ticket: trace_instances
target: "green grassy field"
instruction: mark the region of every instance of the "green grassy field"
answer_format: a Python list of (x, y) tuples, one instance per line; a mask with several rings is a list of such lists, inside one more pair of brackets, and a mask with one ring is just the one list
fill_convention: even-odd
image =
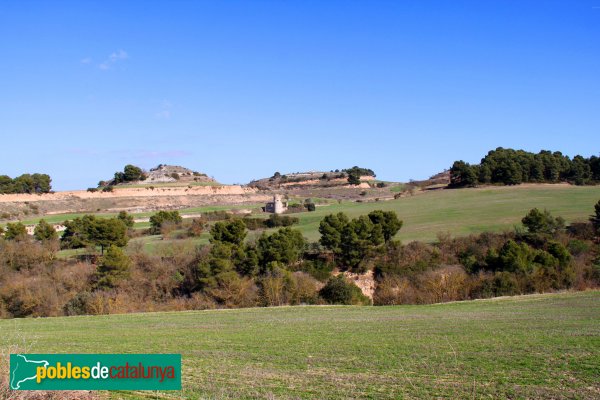
[[(183, 353), (183, 391), (170, 394), (169, 398), (320, 398), (568, 398), (591, 399), (600, 396), (600, 291), (525, 296), (434, 305), (381, 307), (321, 306), (293, 307), (35, 319), (0, 320), (0, 347), (22, 343), (21, 352), (99, 353), (122, 352)], [(142, 393), (112, 393), (112, 397), (145, 397)], [(147, 393), (145, 398), (165, 398), (155, 393)]]
[[(292, 214), (301, 220), (296, 226), (310, 242), (319, 240), (318, 225), (325, 215), (342, 211), (353, 217), (366, 214), (375, 209), (394, 210), (405, 223), (396, 238), (406, 242), (414, 240), (433, 241), (438, 233), (449, 233), (453, 235), (465, 235), (487, 231), (495, 231), (510, 230), (519, 225), (522, 218), (532, 207), (546, 208), (556, 216), (562, 216), (568, 222), (587, 219), (593, 211), (593, 206), (600, 198), (600, 186), (532, 185), (523, 185), (514, 187), (491, 187), (474, 189), (444, 190), (431, 191), (395, 200), (363, 203), (351, 202), (332, 203), (318, 206), (315, 212), (305, 212)], [(258, 209), (262, 204), (207, 206), (179, 210), (183, 214), (200, 213), (209, 211), (239, 209)], [(55, 223), (85, 215), (81, 214), (53, 215), (45, 218), (48, 222)], [(160, 237), (141, 238), (148, 249), (154, 249)], [(208, 243), (208, 232), (194, 241), (198, 244)], [(153, 212), (133, 214), (137, 218), (149, 217)], [(136, 228), (148, 228), (150, 223), (136, 223)], [(249, 239), (259, 236), (260, 232), (249, 232)], [(32, 223), (39, 221), (38, 217), (23, 222)], [(98, 214), (109, 217), (117, 214)], [(160, 241), (165, 244), (171, 241)]]
[[(56, 224), (61, 223), (67, 220), (71, 220), (75, 218), (81, 217), (87, 214), (93, 214), (98, 217), (107, 218), (116, 217), (119, 213), (105, 213), (83, 212), (81, 213), (57, 214), (42, 216), (38, 216), (21, 220), (22, 223), (27, 224), (37, 224), (41, 218), (42, 219), (49, 223)], [(252, 203), (253, 204), (233, 205), (216, 205), (186, 208), (178, 210), (181, 214), (192, 214), (215, 211), (246, 209), (255, 210), (253, 209), (258, 209), (264, 204)], [(151, 211), (150, 212), (132, 213), (135, 218), (147, 218), (156, 213), (157, 212)], [(149, 227), (149, 223), (137, 223), (135, 227)], [(1, 223), (0, 226), (4, 226)]]
[[(394, 210), (405, 223), (396, 238), (406, 242), (415, 240), (434, 241), (438, 233), (449, 233), (455, 236), (492, 231), (511, 230), (521, 225), (521, 220), (530, 209), (536, 207), (549, 210), (556, 216), (562, 216), (568, 222), (587, 219), (593, 211), (593, 206), (600, 198), (600, 186), (583, 187), (558, 185), (534, 185), (511, 187), (492, 187), (481, 189), (437, 190), (395, 200), (368, 203), (344, 202), (318, 206), (315, 212), (306, 212), (290, 214), (301, 221), (292, 227), (300, 230), (309, 241), (319, 241), (318, 225), (325, 215), (342, 211), (352, 217), (356, 217), (377, 209)], [(146, 249), (152, 252), (158, 247), (169, 245), (173, 240), (163, 240), (157, 236), (134, 239), (144, 243)], [(208, 243), (209, 231), (190, 241), (199, 245)], [(250, 231), (247, 240), (255, 240), (262, 231)], [(209, 211), (208, 207), (185, 210), (189, 212)], [(138, 227), (148, 227), (146, 225), (137, 224)], [(219, 209), (217, 205), (209, 210)]]
[(600, 198), (600, 186), (585, 187), (557, 185), (525, 186), (511, 187), (493, 187), (477, 189), (444, 190), (432, 191), (395, 200), (366, 203), (347, 202), (320, 207), (315, 212), (294, 214), (301, 219), (297, 226), (309, 240), (314, 241), (319, 239), (318, 227), (319, 223), (325, 215), (342, 211), (353, 217), (368, 213), (374, 209), (394, 210), (405, 223), (396, 238), (406, 241), (419, 240), (432, 241), (439, 232), (448, 232), (454, 235), (465, 235), (487, 231), (501, 231), (519, 225), (521, 220), (530, 209), (536, 207), (541, 209), (546, 208), (556, 216), (561, 216), (569, 222), (577, 220), (586, 220), (593, 211), (593, 207)]

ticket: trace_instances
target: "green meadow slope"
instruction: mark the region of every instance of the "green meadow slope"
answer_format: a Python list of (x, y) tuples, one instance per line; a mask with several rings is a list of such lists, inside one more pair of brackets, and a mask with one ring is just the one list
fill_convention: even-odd
[[(453, 235), (465, 235), (487, 231), (495, 231), (510, 230), (520, 225), (522, 217), (532, 208), (548, 209), (556, 216), (562, 216), (567, 222), (585, 221), (593, 211), (593, 206), (600, 198), (600, 186), (572, 186), (564, 184), (553, 185), (530, 185), (489, 187), (468, 189), (426, 191), (411, 197), (405, 197), (394, 200), (362, 203), (345, 201), (318, 206), (315, 212), (305, 212), (292, 214), (301, 221), (293, 227), (299, 229), (309, 241), (319, 241), (318, 225), (325, 215), (343, 211), (351, 217), (367, 214), (372, 211), (378, 209), (395, 211), (405, 223), (396, 238), (406, 242), (415, 240), (434, 241), (438, 233), (449, 233)], [(180, 210), (181, 213), (200, 213), (218, 210), (228, 210), (241, 208), (258, 210), (261, 204), (233, 205), (199, 207)], [(153, 249), (157, 246), (168, 246), (173, 240), (164, 240), (159, 236), (147, 236), (131, 241), (144, 243), (148, 249)], [(46, 220), (55, 224), (84, 214), (47, 215)], [(193, 240), (197, 244), (207, 244), (209, 235), (206, 231), (202, 236)], [(153, 212), (133, 214), (137, 218), (148, 218)], [(148, 228), (149, 222), (136, 223), (136, 228)], [(261, 232), (249, 232), (249, 239), (257, 237)], [(34, 223), (41, 217), (37, 217), (23, 222)], [(99, 214), (108, 217), (117, 214)]]
[(523, 185), (511, 187), (492, 187), (469, 189), (445, 190), (430, 191), (410, 197), (400, 198), (396, 200), (367, 203), (347, 202), (320, 207), (313, 213), (293, 214), (300, 218), (299, 228), (310, 241), (319, 240), (318, 226), (323, 217), (328, 214), (342, 211), (353, 217), (368, 213), (374, 209), (394, 210), (405, 223), (396, 238), (404, 241), (421, 240), (432, 241), (439, 232), (448, 232), (454, 235), (465, 235), (487, 231), (499, 231), (512, 228), (519, 225), (521, 220), (530, 209), (536, 207), (542, 209), (546, 208), (556, 216), (561, 216), (569, 222), (580, 220), (586, 220), (593, 211), (594, 204), (600, 199), (600, 186), (538, 185)]
[[(521, 220), (529, 210), (535, 207), (542, 209), (546, 208), (556, 216), (562, 216), (568, 222), (587, 220), (600, 196), (600, 186), (573, 186), (560, 184), (558, 185), (528, 185), (449, 190), (428, 191), (409, 197), (386, 201), (361, 203), (348, 201), (318, 206), (315, 212), (306, 212), (291, 214), (300, 219), (299, 224), (292, 226), (300, 230), (309, 241), (318, 241), (320, 237), (318, 230), (319, 224), (325, 215), (342, 211), (352, 217), (367, 214), (372, 211), (378, 209), (395, 211), (405, 223), (396, 238), (406, 242), (415, 240), (434, 241), (438, 233), (449, 233), (455, 236), (492, 231), (496, 232), (513, 229), (521, 224)], [(135, 239), (145, 243), (150, 250), (158, 246), (168, 246), (171, 240), (163, 240), (158, 236)], [(206, 231), (201, 237), (195, 240), (198, 244), (207, 244), (209, 235)], [(259, 236), (261, 231), (248, 232), (250, 240)]]
[(325, 399), (348, 398), (567, 398), (591, 399), (600, 397), (600, 291), (536, 295), (434, 305), (379, 307), (325, 306), (291, 307), (36, 319), (0, 320), (0, 348), (19, 343), (19, 352), (101, 353), (142, 352), (181, 353), (183, 358), (183, 391), (168, 394), (111, 392), (113, 398), (316, 398)]

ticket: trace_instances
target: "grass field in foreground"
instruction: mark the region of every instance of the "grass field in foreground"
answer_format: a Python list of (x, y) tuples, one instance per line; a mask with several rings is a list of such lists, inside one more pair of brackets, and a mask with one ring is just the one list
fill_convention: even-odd
[[(0, 346), (23, 342), (31, 344), (21, 351), (33, 353), (132, 353), (136, 352), (183, 353), (183, 391), (171, 393), (167, 398), (411, 398), (598, 398), (600, 392), (600, 291), (538, 295), (433, 305), (380, 307), (325, 306), (292, 307), (36, 319), (0, 320)], [(112, 397), (143, 397), (143, 393), (112, 393)], [(145, 393), (150, 398), (164, 398), (154, 393)]]

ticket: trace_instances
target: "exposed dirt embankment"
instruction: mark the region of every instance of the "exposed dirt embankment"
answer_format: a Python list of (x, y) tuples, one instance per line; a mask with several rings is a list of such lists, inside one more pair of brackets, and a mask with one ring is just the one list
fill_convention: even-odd
[[(296, 182), (289, 182), (281, 183), (280, 187), (284, 188), (288, 188), (308, 186), (321, 187), (334, 186), (342, 188), (370, 188), (370, 185), (366, 182), (362, 182), (358, 185), (352, 185), (348, 184), (347, 179), (333, 179), (326, 181), (322, 181), (318, 179), (313, 179)], [(361, 177), (361, 181), (371, 181), (375, 178), (364, 176), (366, 177)]]
[(352, 281), (360, 288), (364, 295), (372, 299), (374, 294), (375, 288), (375, 283), (374, 274), (372, 270), (370, 270), (363, 274), (358, 274), (349, 272), (345, 272), (346, 277)]
[(35, 195), (22, 194), (0, 195), (0, 216), (5, 220), (28, 218), (47, 215), (80, 212), (113, 212), (123, 210), (131, 212), (140, 212), (170, 209), (178, 209), (212, 205), (240, 205), (265, 202), (271, 199), (272, 195), (259, 192), (255, 189), (234, 185), (232, 186), (201, 186), (185, 187), (143, 188), (118, 188), (111, 192), (97, 192), (77, 191), (59, 192), (51, 194)]
[(129, 197), (149, 197), (172, 196), (209, 195), (243, 195), (256, 193), (257, 189), (236, 185), (229, 186), (203, 186), (181, 187), (167, 187), (150, 189), (149, 187), (141, 188), (117, 188), (111, 192), (68, 191), (45, 194), (8, 194), (0, 195), (0, 203), (15, 202), (31, 202), (48, 201), (65, 200), (77, 198), (82, 199), (105, 199)]
[(363, 294), (372, 300), (375, 290), (375, 282), (374, 271), (370, 270), (362, 274), (349, 272), (350, 271), (340, 272), (339, 270), (335, 270), (332, 275), (336, 276), (342, 274), (350, 281), (360, 288)]

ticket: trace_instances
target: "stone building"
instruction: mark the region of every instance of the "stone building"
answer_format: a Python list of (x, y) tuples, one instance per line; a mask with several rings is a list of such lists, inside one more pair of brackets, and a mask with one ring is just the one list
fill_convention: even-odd
[(281, 194), (277, 194), (273, 196), (273, 201), (271, 202), (266, 203), (264, 210), (266, 212), (278, 214), (280, 214), (286, 211), (287, 211), (288, 207), (287, 201), (283, 201)]

